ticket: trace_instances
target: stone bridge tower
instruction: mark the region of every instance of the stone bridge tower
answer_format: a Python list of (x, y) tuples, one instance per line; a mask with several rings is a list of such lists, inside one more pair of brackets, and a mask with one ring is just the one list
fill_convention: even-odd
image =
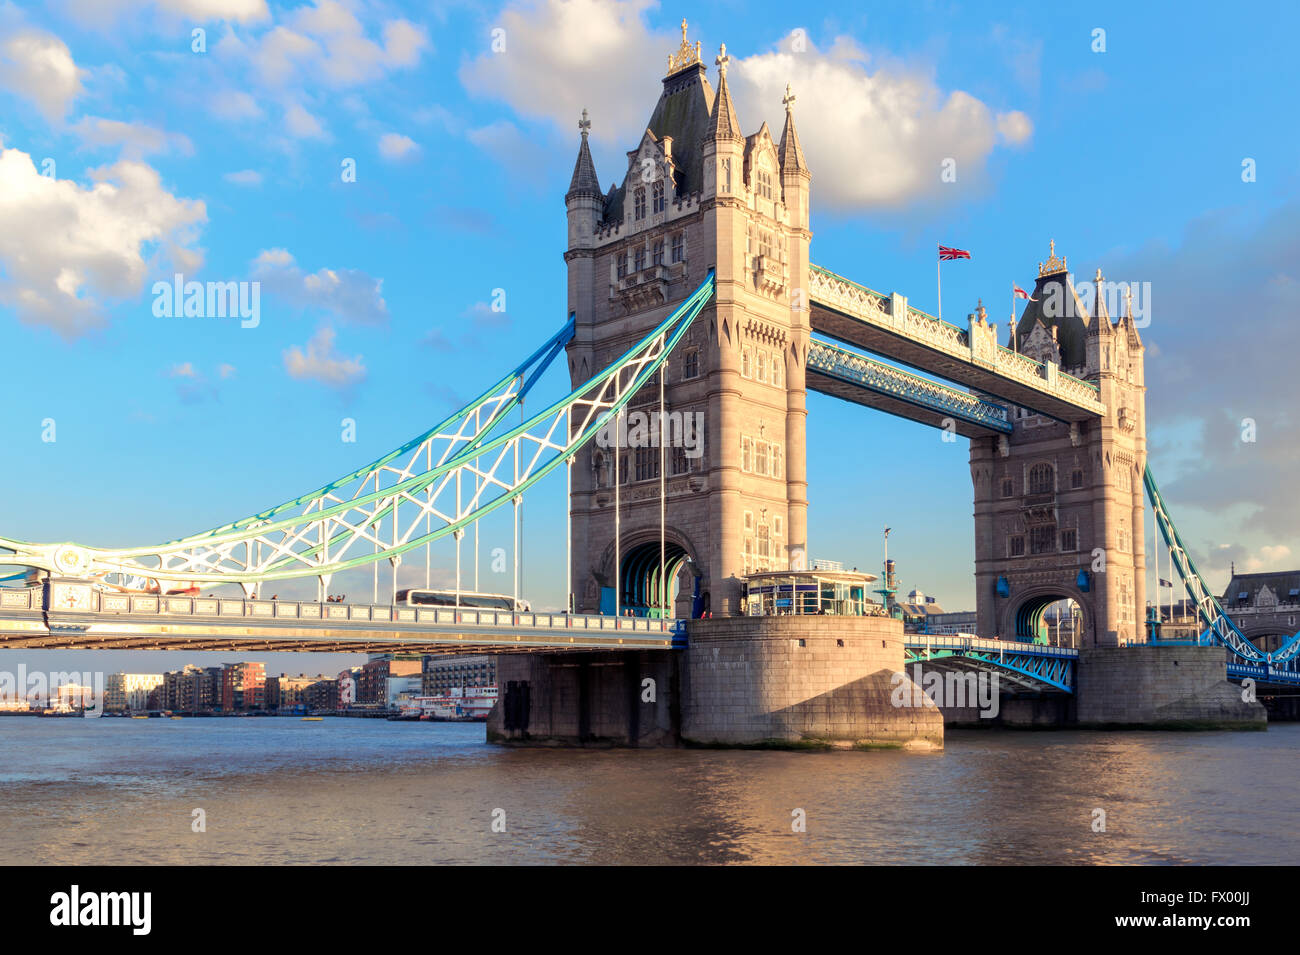
[(1072, 597), (1082, 610), (1078, 642), (1083, 646), (1113, 646), (1144, 641), (1145, 581), (1143, 472), (1146, 464), (1144, 350), (1129, 304), (1123, 317), (1113, 323), (1108, 312), (1100, 268), (1091, 315), (1082, 305), (1064, 259), (1055, 256), (1054, 245), (1049, 260), (1041, 264), (1032, 298), (1015, 328), (1011, 347), (1037, 360), (1056, 364), (1062, 371), (1095, 384), (1107, 412), (1100, 418), (1070, 425), (1021, 408), (1014, 409), (1014, 432), (1008, 437), (972, 439), (970, 454), (974, 499), (978, 631), (981, 635), (1026, 638), (1041, 635), (1043, 611), (1056, 600)]
[[(603, 369), (670, 312), (715, 269), (716, 296), (666, 363), (665, 411), (701, 425), (700, 435), (686, 427), (666, 454), (668, 580), (680, 583), (675, 615), (689, 616), (695, 580), (699, 580), (703, 604), (715, 617), (739, 611), (743, 573), (802, 565), (807, 553), (804, 371), (809, 339), (808, 302), (801, 300), (808, 268), (810, 176), (794, 125), (793, 101), (787, 88), (784, 128), (778, 142), (766, 124), (745, 137), (727, 87), (725, 45), (717, 58), (718, 89), (711, 87), (698, 45), (687, 42), (685, 22), (681, 48), (670, 57), (659, 97), (620, 183), (601, 191), (589, 148), (587, 115), (583, 115), (579, 152), (568, 194), (568, 302), (577, 327), (567, 355), (575, 385)], [(579, 452), (572, 473), (573, 592), (577, 612), (613, 611), (617, 586), (619, 606), (641, 612), (660, 605), (659, 447), (619, 447), (604, 445)], [(628, 412), (659, 410), (657, 379), (633, 399)], [(615, 471), (620, 531), (615, 545)]]

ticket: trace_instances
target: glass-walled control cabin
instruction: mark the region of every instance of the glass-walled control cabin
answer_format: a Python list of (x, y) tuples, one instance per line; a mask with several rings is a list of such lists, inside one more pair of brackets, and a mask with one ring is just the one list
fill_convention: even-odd
[(745, 605), (747, 615), (760, 616), (783, 615), (845, 615), (849, 616), (884, 615), (881, 606), (869, 597), (867, 585), (878, 579), (876, 575), (855, 572), (810, 570), (806, 571), (780, 571), (756, 573), (745, 576), (746, 588)]

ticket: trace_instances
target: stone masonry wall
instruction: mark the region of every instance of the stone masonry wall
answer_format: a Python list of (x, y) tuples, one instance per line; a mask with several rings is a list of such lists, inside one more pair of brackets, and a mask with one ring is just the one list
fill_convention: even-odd
[(820, 741), (864, 745), (900, 745), (912, 748), (938, 748), (943, 744), (943, 721), (939, 710), (927, 698), (921, 706), (896, 707), (891, 700), (893, 674), (904, 671), (902, 624), (897, 620), (870, 617), (792, 616), (784, 617), (737, 617), (690, 621), (682, 678), (682, 738), (686, 743), (748, 745), (774, 741), (789, 743)]
[(1078, 724), (1086, 726), (1181, 726), (1191, 728), (1264, 728), (1267, 719), (1262, 704), (1243, 702), (1241, 688), (1226, 680), (1225, 652), (1219, 647), (1147, 646), (1081, 649), (1076, 682)]

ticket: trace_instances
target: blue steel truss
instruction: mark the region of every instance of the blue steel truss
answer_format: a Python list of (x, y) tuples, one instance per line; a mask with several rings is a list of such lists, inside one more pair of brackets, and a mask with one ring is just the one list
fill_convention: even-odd
[(1202, 642), (1223, 646), (1231, 652), (1237, 663), (1267, 667), (1276, 671), (1293, 672), (1300, 652), (1300, 632), (1273, 652), (1264, 651), (1253, 644), (1237, 626), (1198, 573), (1169, 514), (1148, 465), (1143, 472), (1145, 489), (1176, 569), (1207, 631), (1202, 636)]
[(1000, 433), (1009, 434), (1013, 431), (1010, 413), (1006, 407), (943, 384), (928, 380), (830, 343), (814, 339), (810, 343), (807, 367), (835, 379), (908, 404)]
[(970, 668), (1013, 674), (1016, 682), (1035, 689), (1053, 689), (1070, 695), (1074, 692), (1077, 651), (1062, 648), (964, 637), (927, 636), (924, 642), (909, 634), (904, 645), (905, 661), (910, 664), (957, 658)]

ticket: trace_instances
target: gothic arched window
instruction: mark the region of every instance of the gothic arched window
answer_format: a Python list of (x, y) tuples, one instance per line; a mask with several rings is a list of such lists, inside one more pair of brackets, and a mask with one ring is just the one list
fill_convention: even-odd
[(1049, 494), (1054, 492), (1054, 467), (1049, 464), (1036, 464), (1029, 471), (1029, 494)]

